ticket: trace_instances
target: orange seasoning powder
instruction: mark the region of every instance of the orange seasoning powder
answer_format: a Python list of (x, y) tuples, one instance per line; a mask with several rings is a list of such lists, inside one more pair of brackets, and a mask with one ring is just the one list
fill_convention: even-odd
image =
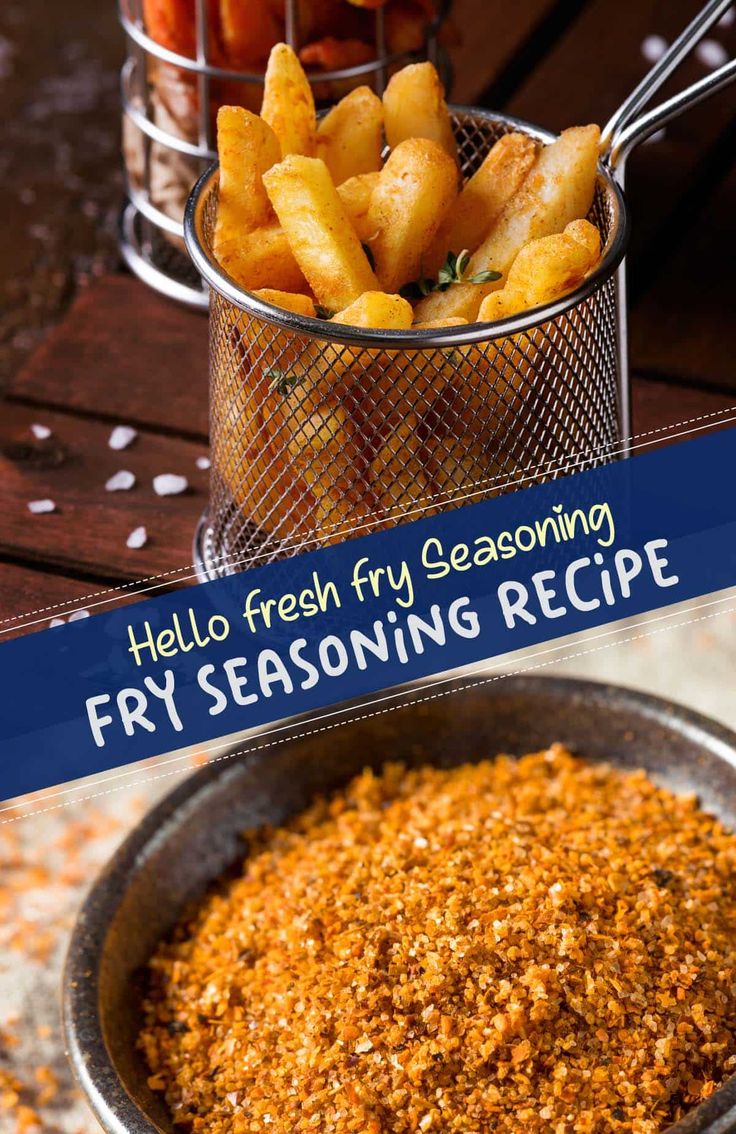
[(140, 1042), (151, 1069), (150, 1086), (163, 1092), (176, 1121), (206, 1134), (302, 1134), (378, 1134), (524, 1132), (658, 1132), (712, 1093), (736, 1066), (736, 838), (689, 799), (655, 787), (642, 772), (628, 774), (579, 761), (559, 745), (516, 761), (505, 757), (448, 770), (387, 765), (379, 776), (366, 771), (330, 801), (319, 801), (285, 827), (255, 834), (240, 877), (219, 887), (156, 953)]

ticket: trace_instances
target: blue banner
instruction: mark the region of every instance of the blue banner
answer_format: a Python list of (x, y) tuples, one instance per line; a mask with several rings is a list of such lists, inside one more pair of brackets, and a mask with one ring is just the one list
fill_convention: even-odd
[(730, 429), (509, 495), (470, 505), (327, 548), (3, 643), (0, 647), (0, 797), (6, 798), (297, 714), (697, 596), (736, 584), (736, 498), (724, 488), (729, 471), (736, 466), (736, 430)]

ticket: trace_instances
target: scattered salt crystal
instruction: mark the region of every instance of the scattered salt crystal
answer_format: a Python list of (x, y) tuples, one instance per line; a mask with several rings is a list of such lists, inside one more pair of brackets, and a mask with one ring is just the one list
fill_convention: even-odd
[(354, 1051), (358, 1054), (363, 1054), (372, 1050), (373, 1044), (370, 1038), (364, 1037), (356, 1043)]
[(146, 529), (144, 526), (140, 526), (132, 531), (128, 537), (125, 545), (130, 549), (139, 549), (146, 545), (148, 537)]
[(641, 50), (644, 57), (648, 62), (654, 63), (661, 59), (667, 50), (668, 44), (664, 37), (654, 34), (648, 36), (642, 41)]
[(414, 846), (419, 849), (425, 849), (429, 846), (427, 839), (421, 836), (417, 836), (413, 841)]
[(114, 450), (122, 450), (128, 447), (137, 437), (137, 430), (129, 426), (119, 425), (114, 428), (110, 435), (108, 443), (109, 447)]
[(35, 438), (39, 440), (44, 440), (50, 438), (52, 430), (43, 424), (33, 423), (30, 427), (32, 433)]
[(56, 508), (55, 502), (50, 499), (41, 499), (29, 502), (27, 506), (29, 511), (33, 514), (41, 514), (54, 512)]
[(209, 457), (205, 456), (199, 456), (196, 460), (196, 467), (202, 470), (206, 470), (210, 468), (211, 464)]
[(653, 133), (646, 139), (644, 144), (653, 144), (661, 142), (666, 136), (666, 130), (662, 128)]
[(720, 42), (710, 39), (706, 39), (697, 45), (695, 52), (697, 59), (705, 66), (712, 69), (718, 68), (727, 63), (729, 59), (729, 55), (726, 49)]
[(175, 474), (161, 474), (153, 478), (153, 487), (156, 494), (160, 496), (174, 495), (183, 493), (188, 487), (188, 482), (186, 477)]
[(724, 14), (719, 21), (717, 26), (725, 28), (732, 26), (736, 18), (736, 7), (731, 6)]
[(105, 485), (106, 490), (110, 492), (119, 491), (125, 491), (130, 489), (135, 485), (136, 479), (134, 474), (127, 470), (120, 470), (108, 479)]
[(56, 617), (51, 619), (49, 623), (49, 627), (52, 628), (60, 626), (65, 624), (63, 618)]
[(90, 612), (85, 609), (80, 609), (71, 613), (68, 620), (70, 623), (74, 622), (90, 617)]

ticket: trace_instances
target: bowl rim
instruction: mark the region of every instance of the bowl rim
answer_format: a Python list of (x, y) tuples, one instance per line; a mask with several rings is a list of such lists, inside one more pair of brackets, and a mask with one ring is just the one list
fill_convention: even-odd
[[(222, 758), (193, 771), (182, 783), (162, 797), (135, 825), (94, 880), (80, 908), (68, 944), (62, 978), (62, 1020), (66, 1052), (74, 1074), (97, 1120), (108, 1134), (164, 1134), (161, 1127), (132, 1099), (117, 1071), (106, 1045), (99, 1009), (97, 990), (108, 925), (120, 904), (145, 849), (160, 833), (171, 818), (212, 783), (238, 766)], [(565, 676), (508, 674), (497, 684), (485, 687), (490, 697), (509, 689), (513, 693), (546, 691), (553, 696), (585, 699), (635, 713), (642, 719), (659, 723), (710, 751), (736, 770), (736, 731), (698, 711), (655, 694), (619, 684)], [(727, 1134), (736, 1130), (736, 1074), (710, 1097), (661, 1134)], [(305, 714), (284, 721), (283, 744), (298, 739), (300, 732), (313, 715)], [(395, 705), (399, 709), (424, 688), (427, 682), (419, 681), (401, 687)], [(255, 751), (233, 744), (241, 757), (256, 766), (268, 759), (268, 750)], [(335, 705), (336, 712), (348, 725), (361, 701)], [(467, 687), (467, 678), (456, 677), (450, 687), (452, 693), (462, 693)], [(247, 745), (257, 749), (257, 739), (267, 726), (248, 735)]]
[[(605, 162), (599, 159), (597, 172), (612, 205), (614, 215), (611, 230), (600, 262), (578, 288), (552, 303), (528, 309), (516, 315), (491, 323), (472, 323), (465, 326), (424, 330), (391, 331), (351, 327), (297, 314), (268, 303), (242, 288), (220, 267), (204, 235), (204, 207), (219, 173), (219, 164), (216, 160), (200, 176), (190, 192), (184, 212), (184, 239), (191, 259), (205, 282), (230, 303), (242, 311), (295, 334), (327, 342), (347, 343), (370, 348), (421, 349), (448, 348), (497, 340), (524, 332), (552, 320), (583, 302), (599, 290), (620, 265), (627, 247), (630, 233), (629, 213), (622, 188)], [(544, 144), (549, 144), (559, 138), (558, 134), (517, 117), (474, 106), (450, 104), (449, 109), (453, 114), (504, 124), (520, 130)]]

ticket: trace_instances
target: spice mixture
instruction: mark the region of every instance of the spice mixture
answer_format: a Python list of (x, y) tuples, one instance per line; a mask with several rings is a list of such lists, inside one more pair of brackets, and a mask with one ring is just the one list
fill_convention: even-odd
[(199, 1132), (359, 1134), (530, 1132), (658, 1132), (713, 1092), (736, 1066), (736, 838), (688, 799), (657, 788), (640, 772), (628, 774), (580, 762), (559, 746), (515, 761), (504, 757), (447, 771), (388, 765), (379, 777), (367, 771), (331, 800), (318, 802), (286, 827), (256, 833), (240, 877), (221, 886), (155, 955), (141, 1044), (151, 1068), (150, 1087), (163, 1091), (176, 1120)]

